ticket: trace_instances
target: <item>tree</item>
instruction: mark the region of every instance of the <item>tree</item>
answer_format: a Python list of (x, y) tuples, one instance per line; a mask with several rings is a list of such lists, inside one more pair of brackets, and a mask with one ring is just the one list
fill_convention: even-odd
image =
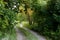
[[(47, 5), (41, 6), (42, 5), (37, 3), (37, 4), (33, 5), (33, 7), (35, 11), (35, 13), (33, 14), (34, 24), (33, 25), (34, 25), (34, 27), (32, 27), (32, 30), (34, 30), (40, 33), (41, 34), (45, 35), (46, 36), (50, 37), (50, 38), (52, 38), (52, 40), (56, 40), (59, 39), (59, 37), (57, 37), (57, 35), (60, 35), (60, 34), (58, 34), (58, 30), (59, 30), (58, 28), (59, 28), (59, 24), (60, 24), (59, 20), (60, 20), (60, 15), (58, 15), (60, 13), (58, 12), (60, 8), (59, 6), (59, 2), (56, 2), (60, 0), (50, 0), (47, 2)], [(35, 2), (37, 2), (35, 1)], [(56, 3), (58, 3), (56, 4)], [(58, 5), (57, 4), (58, 4)], [(57, 6), (56, 5), (57, 5)], [(58, 8), (58, 9), (57, 9)], [(54, 35), (54, 36), (53, 36)], [(56, 37), (57, 37), (57, 38)]]

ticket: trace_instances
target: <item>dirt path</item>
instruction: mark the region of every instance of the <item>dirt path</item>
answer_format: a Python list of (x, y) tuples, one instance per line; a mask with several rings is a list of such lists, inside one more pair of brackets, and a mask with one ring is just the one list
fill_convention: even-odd
[(17, 40), (26, 40), (26, 38), (22, 32), (16, 28)]
[[(26, 28), (22, 28), (25, 30), (26, 30), (32, 34), (29, 34), (28, 33), (28, 37), (29, 35), (33, 34), (32, 37), (33, 35), (37, 37), (38, 39), (35, 40), (46, 40), (45, 37), (42, 36), (37, 34), (37, 33)], [(27, 39), (25, 35), (24, 37), (24, 35), (20, 30), (16, 29), (17, 39), (18, 40), (26, 40)], [(34, 39), (33, 38), (33, 40), (34, 40)]]

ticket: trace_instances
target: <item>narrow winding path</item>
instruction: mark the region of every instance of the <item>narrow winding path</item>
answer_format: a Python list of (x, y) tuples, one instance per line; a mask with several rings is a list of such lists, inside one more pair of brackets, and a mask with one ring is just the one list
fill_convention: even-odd
[[(46, 38), (40, 35), (37, 34), (36, 32), (33, 31), (26, 28), (22, 28), (23, 31), (22, 31), (19, 29), (16, 28), (17, 40), (46, 40)], [(23, 32), (24, 31), (24, 32)], [(27, 33), (26, 32), (27, 32)]]

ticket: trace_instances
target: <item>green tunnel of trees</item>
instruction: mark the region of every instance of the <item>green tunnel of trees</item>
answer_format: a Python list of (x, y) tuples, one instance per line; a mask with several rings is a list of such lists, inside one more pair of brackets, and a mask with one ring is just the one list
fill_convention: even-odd
[[(33, 30), (37, 32), (40, 34), (44, 35), (44, 36), (47, 36), (53, 40), (60, 40), (60, 0), (0, 0), (0, 32), (4, 33), (3, 32), (6, 32), (9, 31), (9, 30), (12, 31), (12, 29), (14, 29), (14, 27), (13, 27), (14, 25), (12, 24), (14, 22), (14, 20), (16, 20), (16, 14), (18, 14), (20, 11), (19, 11), (19, 7), (22, 4), (26, 5), (24, 6), (25, 10), (24, 11), (25, 11), (25, 13), (27, 13), (26, 11), (27, 11), (27, 8), (31, 8), (31, 10), (34, 10), (34, 11), (31, 17), (32, 17), (33, 25), (30, 19), (29, 16), (28, 17), (29, 22), (31, 22), (30, 25), (31, 25), (31, 28), (29, 29)], [(28, 15), (28, 14), (27, 15)]]

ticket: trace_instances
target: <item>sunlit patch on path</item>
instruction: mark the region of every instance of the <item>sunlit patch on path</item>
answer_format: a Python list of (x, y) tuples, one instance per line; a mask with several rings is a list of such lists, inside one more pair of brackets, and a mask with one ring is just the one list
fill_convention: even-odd
[(19, 26), (21, 26), (16, 29), (17, 35), (17, 40), (46, 40), (46, 38), (37, 34), (37, 33), (33, 31), (28, 29), (28, 28), (23, 27), (23, 23), (22, 25), (21, 22)]

